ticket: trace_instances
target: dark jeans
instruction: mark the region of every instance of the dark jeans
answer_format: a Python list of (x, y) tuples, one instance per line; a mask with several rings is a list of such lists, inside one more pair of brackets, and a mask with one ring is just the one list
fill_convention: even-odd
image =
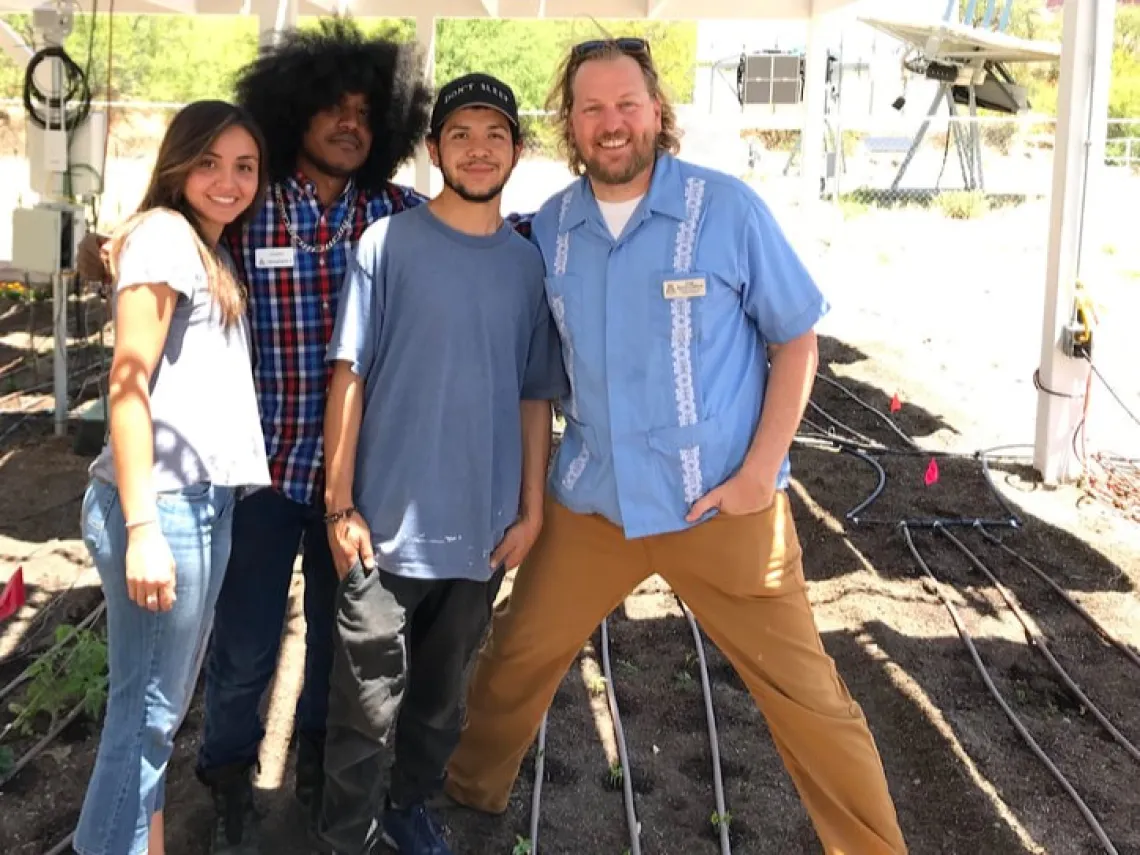
[(469, 667), (483, 639), (503, 575), (501, 571), (489, 581), (407, 579), (378, 570), (366, 572), (357, 563), (341, 584), (337, 612), (336, 654), (331, 678), (321, 837), (337, 851), (350, 854), (368, 851), (378, 838), (386, 772), (391, 767), (389, 798), (404, 808), (429, 799), (441, 791), (446, 764), (459, 740), (465, 683)]
[(295, 729), (302, 740), (319, 747), (323, 742), (328, 708), (329, 677), (333, 658), (333, 625), (338, 582), (320, 510), (296, 503), (275, 490), (263, 488), (240, 501), (235, 507), (232, 551), (215, 614), (213, 637), (206, 665), (205, 728), (198, 760), (198, 774), (208, 780), (212, 771), (231, 766), (251, 766), (256, 763), (260, 743), (265, 733), (260, 714), (260, 702), (275, 674), (294, 564), (299, 546), (305, 544), (302, 564), (305, 580), (304, 611), (306, 623), (304, 686), (297, 705)]

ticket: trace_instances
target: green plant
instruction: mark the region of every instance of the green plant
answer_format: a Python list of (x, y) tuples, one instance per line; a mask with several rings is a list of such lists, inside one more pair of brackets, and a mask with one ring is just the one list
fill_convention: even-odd
[(941, 212), (948, 218), (958, 220), (968, 220), (980, 218), (989, 211), (989, 201), (982, 191), (973, 190), (971, 191), (952, 191), (941, 193), (935, 198), (935, 203)]
[(730, 810), (723, 813), (716, 812), (714, 811), (710, 817), (710, 823), (714, 829), (719, 829), (722, 825), (729, 828), (732, 818)]
[[(9, 727), (29, 736), (34, 732), (33, 723), (40, 714), (47, 714), (53, 726), (60, 716), (80, 704), (88, 717), (97, 718), (107, 698), (107, 650), (104, 637), (94, 630), (85, 629), (75, 632), (69, 644), (62, 644), (49, 655), (43, 657), (32, 666), (32, 676), (21, 703), (12, 703), (9, 707), (15, 718)], [(55, 631), (56, 642), (62, 642), (75, 631), (71, 625), (59, 625)]]
[(531, 838), (525, 838), (521, 835), (517, 835), (515, 844), (510, 855), (531, 855), (533, 848), (533, 844)]
[(1005, 122), (984, 124), (981, 129), (982, 139), (984, 145), (990, 148), (995, 149), (1004, 155), (1008, 155), (1012, 149), (1018, 130), (1017, 124), (1012, 121)]
[(610, 786), (616, 789), (622, 785), (624, 777), (624, 771), (620, 761), (614, 761), (609, 767), (607, 775), (607, 779)]
[(679, 670), (674, 676), (674, 681), (677, 686), (681, 688), (689, 688), (693, 686), (695, 681), (692, 675), (687, 670)]
[(606, 689), (606, 679), (600, 674), (595, 674), (586, 679), (586, 686), (590, 694), (594, 696), (599, 696), (605, 693)]

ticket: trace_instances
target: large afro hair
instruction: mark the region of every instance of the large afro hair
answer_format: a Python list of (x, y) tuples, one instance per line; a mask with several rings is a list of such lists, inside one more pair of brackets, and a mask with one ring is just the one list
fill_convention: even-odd
[(288, 31), (277, 45), (264, 49), (257, 59), (239, 71), (235, 85), (237, 100), (253, 116), (267, 140), (270, 179), (277, 182), (293, 174), (308, 124), (317, 113), (337, 104), (348, 93), (364, 94), (368, 101), (373, 142), (367, 159), (354, 178), (358, 187), (368, 192), (377, 192), (391, 179), (399, 165), (412, 156), (426, 133), (433, 96), (415, 46), (377, 37), (366, 37), (351, 18), (333, 17), (320, 20), (318, 28)]

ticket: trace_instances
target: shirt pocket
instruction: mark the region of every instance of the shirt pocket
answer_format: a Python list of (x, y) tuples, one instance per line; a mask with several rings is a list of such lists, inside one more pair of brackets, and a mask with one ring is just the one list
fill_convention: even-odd
[(674, 511), (683, 517), (695, 501), (728, 478), (732, 473), (728, 471), (729, 455), (729, 438), (720, 417), (713, 417), (682, 426), (655, 429), (648, 432), (647, 443), (654, 456), (654, 469), (667, 487), (668, 501)]
[(568, 414), (565, 414), (566, 425), (560, 445), (554, 475), (555, 482), (566, 504), (573, 510), (579, 510), (571, 497), (576, 494), (591, 495), (599, 479), (603, 459), (594, 428), (578, 421)]

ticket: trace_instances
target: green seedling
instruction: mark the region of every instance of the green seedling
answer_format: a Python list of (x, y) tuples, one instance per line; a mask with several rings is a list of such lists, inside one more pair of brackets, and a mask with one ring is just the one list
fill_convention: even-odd
[(693, 676), (687, 671), (682, 670), (677, 672), (675, 675), (674, 680), (677, 685), (682, 688), (690, 688), (695, 683)]
[[(47, 714), (51, 727), (64, 715), (77, 705), (82, 705), (83, 710), (92, 720), (99, 717), (107, 698), (107, 647), (103, 636), (93, 630), (86, 629), (76, 632), (69, 643), (60, 646), (50, 655), (42, 658), (32, 666), (32, 678), (24, 694), (23, 702), (9, 704), (9, 710), (16, 715), (10, 727), (24, 735), (34, 734), (33, 721), (41, 714)], [(61, 625), (56, 628), (55, 635), (57, 641), (64, 641), (73, 631), (73, 626)]]
[(730, 811), (725, 811), (724, 813), (714, 812), (710, 815), (710, 822), (714, 830), (718, 830), (722, 825), (726, 828), (730, 826), (732, 817)]
[(587, 688), (591, 695), (598, 696), (603, 695), (606, 690), (606, 681), (604, 677), (598, 673), (588, 678), (587, 684)]
[(533, 844), (530, 838), (525, 838), (517, 834), (515, 844), (510, 855), (530, 855), (533, 851)]
[(608, 772), (608, 779), (611, 786), (616, 789), (622, 785), (624, 777), (624, 772), (622, 767), (620, 761), (615, 761), (610, 766)]

